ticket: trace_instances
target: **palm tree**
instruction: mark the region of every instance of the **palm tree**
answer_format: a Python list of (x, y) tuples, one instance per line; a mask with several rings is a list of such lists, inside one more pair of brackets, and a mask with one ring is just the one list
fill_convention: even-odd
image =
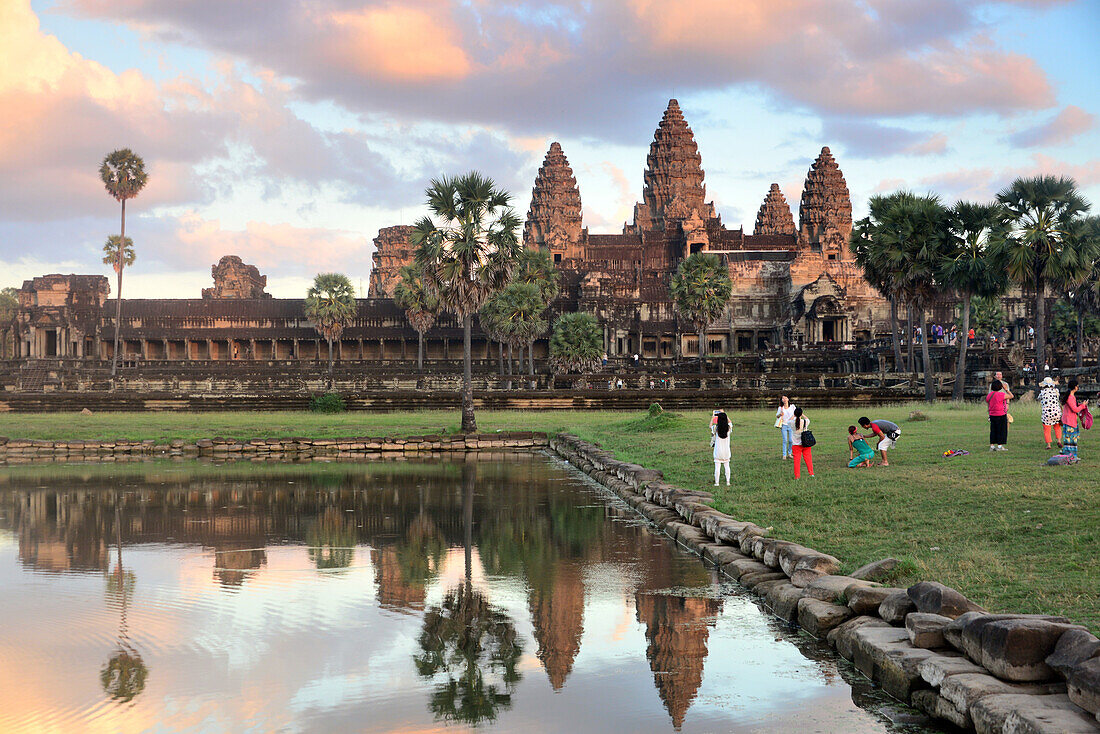
[(394, 302), (403, 309), (410, 324), (418, 333), (418, 350), (417, 363), (418, 371), (423, 373), (424, 335), (434, 325), (439, 307), (438, 299), (424, 287), (421, 274), (414, 263), (400, 268), (399, 278), (394, 291)]
[[(560, 275), (553, 263), (548, 252), (542, 250), (524, 249), (518, 259), (512, 281), (536, 285), (545, 307), (549, 306), (560, 293)], [(545, 333), (545, 327), (532, 335), (528, 345), (529, 376), (534, 376), (533, 348), (534, 340)]]
[(330, 391), (334, 385), (334, 367), (333, 342), (341, 337), (344, 330), (356, 314), (358, 306), (353, 285), (345, 275), (337, 273), (321, 273), (316, 276), (312, 285), (308, 290), (304, 305), (305, 314), (328, 344), (329, 365), (328, 370)]
[[(137, 196), (148, 181), (143, 159), (126, 148), (114, 151), (105, 157), (99, 170), (100, 177), (108, 193), (117, 201), (121, 203), (121, 221), (120, 242), (133, 244), (125, 236), (125, 223), (126, 201)], [(115, 328), (111, 375), (116, 376), (119, 348), (119, 333), (121, 313), (122, 271), (124, 266), (134, 262), (132, 251), (128, 262), (118, 261), (116, 268), (117, 282)]]
[[(548, 324), (543, 315), (547, 307), (538, 284), (514, 281), (490, 299), (482, 310), (483, 315), (488, 314), (489, 322), (494, 330), (510, 347), (515, 346), (521, 349), (526, 346), (530, 349), (535, 339), (547, 330)], [(530, 374), (533, 375), (533, 362), (532, 360)]]
[(952, 397), (955, 402), (964, 399), (966, 361), (970, 323), (971, 302), (973, 298), (989, 299), (999, 297), (1008, 286), (1004, 269), (990, 257), (990, 243), (996, 239), (1000, 223), (1000, 208), (995, 204), (982, 204), (960, 201), (955, 204), (948, 213), (947, 221), (949, 241), (945, 259), (940, 270), (940, 277), (944, 284), (951, 287), (962, 296), (961, 324), (955, 382)]
[(603, 333), (599, 323), (593, 315), (582, 312), (562, 314), (555, 323), (549, 346), (551, 364), (565, 374), (584, 374), (592, 370), (599, 363), (603, 350)]
[(884, 206), (884, 197), (875, 196), (870, 199), (871, 216), (856, 222), (851, 236), (850, 247), (857, 265), (861, 267), (865, 280), (883, 296), (889, 300), (891, 339), (894, 357), (894, 370), (899, 373), (903, 367), (903, 359), (898, 334), (898, 302), (895, 283), (890, 279), (890, 272), (885, 266), (881, 257), (881, 249), (877, 234), (877, 228), (881, 223), (880, 217)]
[(1036, 381), (1043, 379), (1047, 336), (1045, 302), (1048, 287), (1068, 289), (1083, 281), (1092, 266), (1092, 259), (1074, 235), (1079, 219), (1088, 209), (1088, 205), (1079, 193), (1073, 180), (1065, 177), (1039, 176), (1031, 178), (1019, 178), (996, 196), (1003, 209), (1001, 217), (1006, 230), (994, 245), (995, 254), (1004, 261), (1008, 277), (1022, 287), (1035, 288), (1035, 315)]
[(510, 207), (511, 195), (498, 188), (492, 180), (477, 172), (471, 172), (463, 175), (432, 180), (426, 192), (428, 207), (438, 223), (427, 215), (415, 223), (410, 242), (417, 248), (416, 263), (421, 270), (424, 286), (438, 297), (441, 307), (453, 313), (463, 325), (464, 339), (463, 358), (462, 431), (468, 433), (477, 431), (473, 400), (471, 359), (471, 330), (472, 318), (489, 297), (507, 284), (520, 249), (517, 233), (522, 222)]
[(726, 309), (732, 295), (732, 285), (727, 268), (717, 255), (700, 252), (691, 255), (681, 262), (670, 283), (670, 293), (677, 309), (691, 320), (698, 332), (700, 365), (700, 371), (703, 371), (703, 361), (706, 354), (705, 330), (707, 326), (719, 317)]
[(1100, 217), (1094, 216), (1080, 220), (1074, 230), (1074, 236), (1083, 257), (1093, 259), (1093, 264), (1088, 273), (1082, 281), (1067, 288), (1063, 288), (1064, 295), (1076, 317), (1075, 343), (1076, 347), (1075, 365), (1079, 370), (1083, 365), (1084, 328), (1086, 316), (1100, 312)]

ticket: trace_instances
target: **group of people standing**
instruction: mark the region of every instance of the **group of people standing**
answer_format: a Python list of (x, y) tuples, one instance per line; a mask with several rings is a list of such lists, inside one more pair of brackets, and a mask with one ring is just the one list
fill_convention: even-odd
[[(1091, 425), (1091, 416), (1088, 412), (1088, 401), (1077, 401), (1078, 381), (1072, 378), (1068, 381), (1064, 392), (1059, 392), (1057, 378), (1047, 376), (1041, 381), (1038, 399), (1040, 406), (1044, 437), (1048, 449), (1052, 448), (1052, 437), (1063, 455), (1078, 457), (1078, 440), (1082, 421)], [(994, 377), (986, 397), (990, 427), (990, 451), (1005, 451), (1012, 417), (1008, 410), (1009, 402), (1015, 397), (1000, 371)]]

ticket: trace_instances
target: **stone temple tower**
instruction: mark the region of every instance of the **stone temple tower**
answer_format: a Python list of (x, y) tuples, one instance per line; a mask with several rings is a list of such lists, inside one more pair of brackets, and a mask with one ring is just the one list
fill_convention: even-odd
[(676, 99), (671, 99), (661, 121), (656, 129), (647, 160), (647, 168), (644, 174), (643, 201), (635, 206), (633, 231), (673, 231), (687, 220), (704, 221), (715, 218), (713, 203), (707, 204), (701, 159), (692, 131), (683, 116)]
[(582, 233), (582, 206), (577, 182), (559, 143), (552, 142), (536, 178), (524, 231), (524, 247), (548, 250), (556, 263), (564, 259), (582, 259), (583, 255), (581, 243)]
[(769, 191), (757, 214), (754, 230), (754, 235), (795, 235), (797, 231), (790, 208), (784, 196), (777, 183), (772, 183)]
[(800, 206), (800, 225), (799, 230), (800, 246), (825, 255), (830, 259), (846, 259), (848, 254), (848, 244), (853, 224), (850, 195), (844, 178), (828, 147), (823, 147), (820, 154), (809, 170), (803, 191)]

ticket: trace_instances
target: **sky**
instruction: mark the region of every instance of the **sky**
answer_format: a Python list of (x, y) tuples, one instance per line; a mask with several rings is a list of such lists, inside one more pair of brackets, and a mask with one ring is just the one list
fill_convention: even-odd
[(365, 290), (378, 228), (412, 222), (426, 212), (424, 190), (432, 178), (479, 169), (512, 193), (517, 212), (526, 213), (535, 176), (550, 143), (559, 140), (579, 182), (584, 223), (594, 233), (620, 231), (641, 196), (646, 153), (669, 98), (677, 98), (700, 146), (708, 193), (727, 226), (750, 229), (771, 182), (779, 183), (795, 215), (806, 172), (822, 146), (829, 145), (848, 182), (857, 219), (871, 194), (902, 188), (938, 194), (944, 201), (989, 199), (1016, 177), (1046, 173), (1071, 176), (1100, 213), (1099, 0), (557, 0), (0, 0), (0, 286), (51, 272), (111, 274), (102, 261), (102, 244), (119, 229), (119, 207), (98, 180), (98, 166), (109, 151), (128, 146), (145, 159), (149, 185), (127, 205), (127, 235), (133, 238), (138, 260), (125, 276), (124, 297), (198, 298), (220, 256), (236, 253), (268, 276), (268, 291), (278, 297), (300, 298), (317, 272), (340, 271)]

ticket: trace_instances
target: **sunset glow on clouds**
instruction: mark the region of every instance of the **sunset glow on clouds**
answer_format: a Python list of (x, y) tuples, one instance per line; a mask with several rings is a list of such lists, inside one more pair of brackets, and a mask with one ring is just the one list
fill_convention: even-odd
[(849, 182), (857, 215), (870, 194), (891, 187), (933, 188), (945, 198), (988, 198), (1015, 175), (1048, 172), (1076, 175), (1086, 195), (1100, 204), (1100, 96), (1092, 77), (1100, 62), (1089, 30), (1100, 26), (1100, 4), (1084, 1), (856, 0), (686, 0), (673, 4), (644, 0), (529, 2), (522, 0), (266, 0), (261, 4), (207, 0), (0, 0), (0, 257), (12, 283), (51, 270), (101, 272), (101, 245), (117, 228), (117, 206), (98, 182), (97, 165), (109, 150), (128, 146), (146, 158), (150, 185), (128, 208), (128, 227), (138, 251), (128, 295), (195, 297), (221, 254), (239, 254), (269, 275), (274, 294), (292, 298), (318, 269), (341, 269), (358, 282), (369, 274), (371, 241), (381, 226), (410, 222), (423, 211), (422, 191), (431, 177), (479, 168), (512, 191), (523, 214), (535, 173), (550, 140), (560, 140), (575, 171), (591, 231), (617, 231), (640, 193), (647, 147), (669, 97), (678, 97), (699, 143), (710, 194), (727, 224), (748, 226), (772, 180), (796, 203), (807, 168), (822, 145), (830, 145)]

